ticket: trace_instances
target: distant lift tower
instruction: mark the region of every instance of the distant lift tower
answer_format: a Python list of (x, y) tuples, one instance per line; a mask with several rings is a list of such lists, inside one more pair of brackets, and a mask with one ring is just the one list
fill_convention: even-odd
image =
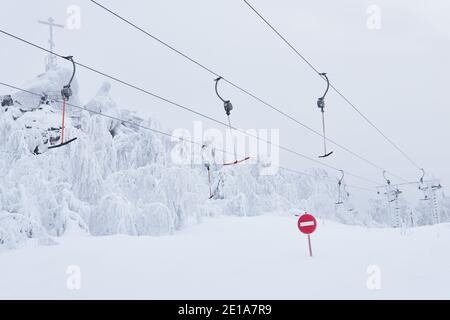
[[(64, 25), (54, 23), (55, 20), (51, 17), (46, 21), (38, 21), (38, 23), (43, 24), (49, 26), (49, 48), (50, 52), (54, 52), (55, 45), (53, 39), (53, 28), (56, 27), (60, 28), (64, 28)], [(45, 70), (48, 71), (52, 69), (55, 69), (57, 65), (57, 57), (53, 54), (49, 53), (49, 54), (46, 58), (46, 65)]]

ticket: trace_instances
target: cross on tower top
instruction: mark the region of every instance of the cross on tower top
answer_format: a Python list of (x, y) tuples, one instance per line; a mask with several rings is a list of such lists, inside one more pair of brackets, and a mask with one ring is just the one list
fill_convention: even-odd
[[(53, 28), (56, 27), (60, 28), (64, 28), (64, 25), (53, 23), (56, 21), (51, 17), (46, 21), (38, 21), (38, 23), (43, 24), (49, 26), (49, 49), (52, 53), (54, 51), (55, 45), (53, 35)], [(46, 58), (46, 71), (50, 70), (55, 68), (57, 64), (57, 57), (53, 54), (49, 53), (49, 54)]]

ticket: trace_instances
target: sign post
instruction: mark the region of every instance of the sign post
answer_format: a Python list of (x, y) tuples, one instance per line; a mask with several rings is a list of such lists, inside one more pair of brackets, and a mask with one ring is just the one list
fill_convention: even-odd
[(312, 252), (311, 241), (310, 234), (308, 234), (307, 237), (308, 237), (308, 241), (309, 251), (310, 257), (312, 257)]
[(313, 256), (311, 243), (311, 239), (310, 234), (314, 232), (316, 230), (317, 226), (317, 222), (315, 218), (311, 215), (307, 213), (304, 213), (298, 220), (298, 227), (300, 231), (308, 236), (308, 242), (309, 254), (311, 258)]

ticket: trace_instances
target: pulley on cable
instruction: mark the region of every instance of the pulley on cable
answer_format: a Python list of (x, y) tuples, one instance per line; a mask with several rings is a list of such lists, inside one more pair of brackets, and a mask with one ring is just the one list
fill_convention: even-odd
[(394, 195), (394, 199), (390, 200), (390, 202), (393, 202), (398, 200), (399, 196), (399, 195), (403, 193), (397, 186), (396, 189), (391, 193)]
[(214, 159), (215, 155), (215, 149), (213, 148), (209, 148), (209, 145), (206, 143), (202, 145), (201, 150), (201, 154), (202, 160), (204, 165), (207, 170), (208, 177), (209, 195), (209, 199), (212, 199), (214, 195), (212, 191), (211, 170), (211, 165)]
[[(216, 94), (220, 100), (224, 103), (224, 108), (228, 119), (228, 123), (232, 138), (233, 136), (233, 128), (231, 124), (231, 118), (230, 120), (231, 111), (233, 110), (233, 106), (230, 100), (226, 100), (221, 97), (218, 91), (218, 84), (222, 77), (219, 77), (214, 80), (215, 82), (215, 90)], [(230, 165), (235, 165), (241, 163), (250, 159), (248, 156), (242, 159), (238, 159), (237, 154), (237, 147), (236, 143), (233, 138), (234, 159), (234, 162), (224, 163), (223, 165), (227, 166)]]
[(442, 188), (442, 185), (440, 183), (437, 185), (433, 185), (432, 188), (434, 190), (438, 190)]
[[(402, 191), (401, 192), (397, 186), (394, 191), (391, 188), (391, 181), (386, 176), (387, 171), (383, 171), (383, 176), (386, 181), (387, 186), (387, 190), (385, 194), (386, 194), (389, 202), (393, 202), (397, 200), (398, 200), (399, 195), (403, 192)], [(391, 199), (391, 195), (395, 197)]]
[[(344, 182), (343, 187), (344, 194), (345, 194), (347, 199), (349, 199), (350, 195), (351, 194), (347, 191), (346, 186), (346, 185)], [(347, 211), (349, 212), (353, 212), (354, 211), (354, 207), (353, 206), (349, 206), (351, 207), (348, 207)]]
[[(344, 199), (347, 201), (350, 195), (346, 188), (346, 184), (344, 183), (344, 179), (345, 173), (343, 170), (339, 170), (341, 173), (341, 177), (338, 181), (338, 199), (336, 203), (334, 203), (338, 206), (340, 206), (344, 204)], [(347, 210), (348, 212), (352, 212), (354, 210), (353, 207), (349, 206), (347, 206)]]
[(386, 171), (383, 171), (383, 178), (385, 179), (388, 186), (389, 188), (391, 184), (390, 178), (389, 180), (386, 176)]
[(76, 69), (76, 65), (73, 59), (73, 56), (68, 56), (63, 58), (67, 60), (71, 61), (73, 66), (73, 70), (72, 75), (67, 85), (65, 85), (61, 91), (61, 95), (63, 100), (62, 111), (62, 116), (61, 133), (60, 142), (59, 144), (48, 147), (48, 149), (52, 149), (62, 147), (78, 139), (76, 137), (68, 140), (64, 142), (65, 124), (65, 115), (66, 103), (70, 98), (72, 96), (72, 92), (71, 85), (75, 75)]
[(324, 153), (323, 155), (319, 156), (319, 158), (324, 158), (330, 156), (333, 152), (334, 151), (327, 152), (326, 140), (325, 119), (324, 112), (325, 114), (325, 98), (329, 90), (330, 84), (329, 80), (326, 73), (320, 73), (320, 74), (327, 82), (327, 87), (325, 92), (322, 97), (318, 98), (317, 105), (321, 112), (322, 116), (323, 141)]
[(342, 189), (341, 191), (343, 179), (345, 174), (343, 170), (340, 170), (341, 174), (341, 178), (338, 181), (338, 199), (336, 203), (334, 204), (338, 205), (342, 205), (343, 204), (342, 193), (341, 195)]
[(419, 180), (419, 185), (418, 189), (422, 191), (424, 195), (424, 198), (420, 199), (421, 200), (427, 201), (430, 200), (429, 195), (428, 197), (428, 192), (429, 186), (424, 183), (425, 171), (422, 167), (421, 169), (422, 175), (420, 179)]

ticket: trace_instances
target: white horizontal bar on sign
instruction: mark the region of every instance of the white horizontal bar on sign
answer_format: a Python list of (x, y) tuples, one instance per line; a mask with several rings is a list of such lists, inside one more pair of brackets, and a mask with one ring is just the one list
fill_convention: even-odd
[(305, 222), (301, 222), (300, 224), (300, 227), (314, 226), (315, 224), (315, 222), (313, 221), (309, 221)]

